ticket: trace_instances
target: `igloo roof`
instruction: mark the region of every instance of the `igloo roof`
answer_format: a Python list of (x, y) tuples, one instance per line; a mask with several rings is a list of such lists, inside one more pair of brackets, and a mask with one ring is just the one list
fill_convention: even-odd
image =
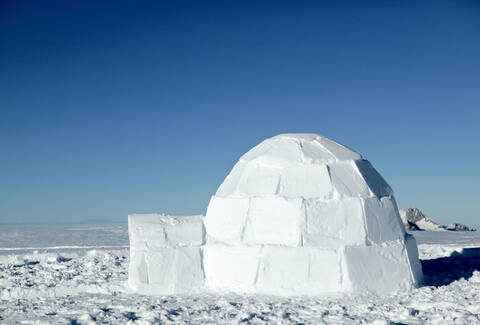
[(318, 134), (295, 134), (292, 133), (288, 134), (281, 134), (265, 140), (242, 156), (239, 161), (251, 161), (260, 159), (274, 163), (284, 164), (286, 162), (311, 163), (325, 163), (346, 160), (353, 160), (362, 159), (361, 155), (350, 149), (330, 139)]
[(349, 148), (333, 140), (318, 134), (281, 134), (265, 140), (242, 156), (217, 191), (216, 196), (262, 196), (275, 195), (287, 197), (320, 198), (330, 199), (341, 197), (354, 197), (389, 196), (393, 193), (390, 187), (368, 161), (363, 159), (361, 155)]

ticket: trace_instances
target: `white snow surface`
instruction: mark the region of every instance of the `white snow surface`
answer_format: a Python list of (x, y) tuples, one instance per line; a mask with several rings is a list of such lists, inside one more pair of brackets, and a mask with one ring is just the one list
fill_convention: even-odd
[[(417, 240), (424, 273), (424, 283), (420, 288), (388, 295), (365, 293), (286, 298), (255, 294), (195, 294), (168, 296), (146, 296), (131, 292), (127, 286), (129, 258), (127, 227), (49, 228), (1, 227), (0, 235), (0, 324), (143, 324), (176, 323), (206, 324), (219, 323), (266, 323), (362, 324), (480, 324), (480, 232), (412, 232)], [(244, 274), (236, 281), (248, 281), (249, 274)], [(243, 262), (247, 263), (252, 254), (246, 254)], [(214, 254), (223, 254), (221, 250)]]

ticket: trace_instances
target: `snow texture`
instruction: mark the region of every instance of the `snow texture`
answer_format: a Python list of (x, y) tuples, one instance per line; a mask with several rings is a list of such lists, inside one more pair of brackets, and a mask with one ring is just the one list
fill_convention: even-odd
[(370, 292), (381, 294), (410, 289), (418, 285), (422, 278), (415, 241), (409, 240), (402, 223), (391, 188), (369, 162), (350, 149), (332, 140), (316, 134), (282, 134), (264, 141), (243, 155), (211, 199), (204, 220), (201, 216), (187, 217), (173, 217), (157, 215), (129, 215), (131, 262), (129, 284), (136, 291), (157, 294), (166, 294), (204, 291), (248, 293), (254, 292), (276, 295), (315, 295), (336, 292)]
[[(420, 288), (382, 296), (371, 293), (301, 297), (282, 297), (254, 294), (216, 294), (200, 293), (185, 295), (168, 295), (162, 296), (142, 295), (132, 292), (125, 284), (128, 278), (129, 250), (127, 227), (88, 227), (24, 228), (2, 227), (0, 231), (0, 324), (201, 324), (223, 323), (274, 324), (480, 324), (480, 232), (442, 232), (422, 231), (414, 232), (424, 273), (424, 281)], [(247, 257), (255, 255), (250, 252)]]
[(148, 214), (144, 215), (129, 215), (128, 221), (129, 225), (130, 251), (129, 284), (133, 290), (144, 293), (165, 293), (163, 294), (196, 292), (204, 288), (204, 277), (202, 255), (202, 246), (205, 240), (205, 233), (202, 216), (175, 217), (156, 214)]

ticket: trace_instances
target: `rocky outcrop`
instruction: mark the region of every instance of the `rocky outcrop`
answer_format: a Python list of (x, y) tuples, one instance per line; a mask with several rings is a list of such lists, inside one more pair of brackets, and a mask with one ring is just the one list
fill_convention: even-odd
[(471, 229), (467, 226), (459, 223), (452, 223), (445, 226), (444, 227), (445, 229), (451, 231), (476, 231), (476, 229)]
[(409, 208), (406, 210), (399, 210), (401, 218), (406, 230), (415, 231), (421, 230), (438, 231), (442, 231), (446, 230), (453, 231), (475, 231), (475, 229), (471, 229), (463, 224), (457, 223), (452, 223), (448, 225), (444, 226), (439, 224), (432, 219), (427, 217), (417, 208)]

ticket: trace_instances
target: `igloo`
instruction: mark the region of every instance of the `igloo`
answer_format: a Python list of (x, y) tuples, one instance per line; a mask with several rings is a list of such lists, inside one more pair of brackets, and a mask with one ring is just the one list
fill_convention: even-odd
[(129, 215), (130, 259), (129, 286), (135, 291), (158, 294), (213, 292), (257, 293), (279, 295), (312, 295), (343, 292), (370, 292), (381, 294), (410, 289), (421, 281), (422, 275), (415, 238), (405, 232), (391, 188), (369, 162), (350, 149), (328, 138), (315, 134), (282, 134), (265, 140), (242, 156), (211, 199), (205, 216), (177, 217), (158, 215)]

